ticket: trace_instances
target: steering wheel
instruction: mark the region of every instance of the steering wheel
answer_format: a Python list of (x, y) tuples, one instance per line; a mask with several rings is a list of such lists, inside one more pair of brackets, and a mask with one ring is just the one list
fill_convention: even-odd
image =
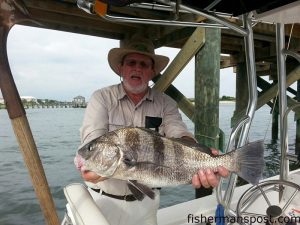
[[(294, 183), (288, 181), (282, 180), (269, 180), (260, 183), (246, 190), (240, 198), (237, 205), (236, 211), (237, 215), (237, 219), (240, 224), (244, 224), (261, 223), (273, 225), (290, 224), (296, 224), (288, 218), (286, 213), (287, 209), (291, 210), (290, 209), (293, 204), (295, 198), (300, 190), (300, 186)], [(297, 203), (299, 204), (299, 199)]]

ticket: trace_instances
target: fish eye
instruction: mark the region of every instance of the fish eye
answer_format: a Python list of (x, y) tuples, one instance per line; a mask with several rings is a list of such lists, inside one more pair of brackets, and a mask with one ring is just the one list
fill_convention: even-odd
[(92, 145), (89, 145), (88, 147), (88, 151), (93, 151), (93, 149), (94, 149)]

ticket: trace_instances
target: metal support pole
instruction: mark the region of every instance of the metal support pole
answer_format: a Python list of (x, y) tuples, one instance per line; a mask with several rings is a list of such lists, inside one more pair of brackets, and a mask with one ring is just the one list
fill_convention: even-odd
[[(300, 154), (300, 124), (299, 113), (296, 113), (296, 137), (295, 150), (295, 154), (298, 155)], [(300, 81), (297, 81), (297, 102), (300, 102)]]
[[(236, 147), (239, 147), (246, 144), (247, 139), (251, 123), (253, 119), (256, 107), (257, 101), (257, 84), (256, 77), (255, 60), (254, 47), (253, 32), (251, 24), (251, 19), (249, 15), (244, 15), (243, 17), (244, 27), (248, 34), (244, 37), (245, 47), (246, 59), (246, 63), (248, 75), (247, 79), (249, 90), (249, 96), (247, 108), (246, 115), (249, 119), (249, 121), (245, 123), (241, 131), (240, 137)], [(235, 216), (235, 211), (230, 210), (230, 206), (233, 194), (237, 176), (235, 174), (231, 174), (228, 183), (228, 187), (225, 192), (223, 198), (217, 197), (225, 207), (226, 213), (227, 215), (231, 215)], [(234, 146), (231, 142), (228, 146)], [(216, 194), (220, 193), (218, 190)]]
[(284, 124), (287, 124), (287, 118), (284, 117), (286, 110), (287, 106), (286, 85), (286, 69), (284, 49), (285, 49), (285, 43), (284, 24), (278, 23), (276, 25), (276, 39), (277, 61), (278, 80), (279, 90), (279, 107), (280, 123), (279, 121), (280, 127), (280, 141), (281, 157), (280, 180), (286, 180), (288, 175), (289, 167), (289, 161), (286, 156), (288, 151), (288, 147), (287, 132), (284, 128)]
[(246, 63), (248, 75), (247, 78), (248, 78), (247, 83), (248, 81), (249, 93), (248, 105), (247, 107), (246, 114), (249, 116), (250, 120), (243, 128), (239, 141), (238, 146), (239, 147), (245, 144), (247, 140), (250, 127), (252, 121), (255, 113), (257, 101), (257, 83), (256, 74), (255, 61), (254, 42), (252, 26), (250, 16), (248, 18), (248, 15), (243, 15), (244, 28), (245, 27), (246, 28), (248, 35), (244, 37), (245, 48), (246, 54)]
[[(277, 102), (273, 109), (272, 116), (272, 134), (271, 139), (274, 141), (278, 139), (278, 119), (279, 115), (278, 110), (278, 105)], [(274, 98), (273, 102), (275, 102), (275, 99), (277, 98)]]

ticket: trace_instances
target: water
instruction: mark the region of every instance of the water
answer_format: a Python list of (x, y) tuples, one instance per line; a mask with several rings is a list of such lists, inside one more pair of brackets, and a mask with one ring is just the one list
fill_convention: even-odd
[[(83, 120), (84, 109), (62, 108), (51, 108), (47, 109), (28, 109), (27, 114), (45, 171), (60, 219), (62, 219), (66, 202), (63, 192), (63, 187), (71, 183), (82, 181), (73, 163), (73, 158), (79, 142), (79, 128)], [(0, 225), (9, 225), (44, 224), (44, 220), (37, 200), (36, 199), (29, 176), (15, 138), (9, 118), (5, 110), (0, 110), (0, 208)], [(161, 207), (164, 207), (189, 200), (194, 199), (194, 189), (189, 185), (184, 185), (174, 188), (163, 188), (161, 192)], [(266, 106), (257, 111), (249, 136), (250, 140), (263, 139), (270, 122), (271, 117), (269, 108)], [(270, 176), (278, 173), (279, 155), (277, 142), (273, 143), (270, 139), (270, 127), (265, 142), (266, 149), (267, 169), (265, 176)], [(225, 133), (227, 141), (231, 131), (230, 122), (234, 108), (234, 104), (220, 104), (220, 127)], [(289, 118), (290, 149), (294, 152), (295, 127), (293, 120), (293, 114)], [(192, 132), (195, 126), (184, 116), (182, 117)]]

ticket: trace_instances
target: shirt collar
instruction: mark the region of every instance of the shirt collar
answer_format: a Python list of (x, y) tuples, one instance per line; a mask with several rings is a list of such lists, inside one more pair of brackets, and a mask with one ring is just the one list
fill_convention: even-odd
[(120, 100), (124, 98), (126, 95), (127, 97), (127, 95), (121, 82), (118, 86), (118, 91), (119, 89), (118, 93), (118, 97), (117, 95), (118, 99), (119, 100)]

